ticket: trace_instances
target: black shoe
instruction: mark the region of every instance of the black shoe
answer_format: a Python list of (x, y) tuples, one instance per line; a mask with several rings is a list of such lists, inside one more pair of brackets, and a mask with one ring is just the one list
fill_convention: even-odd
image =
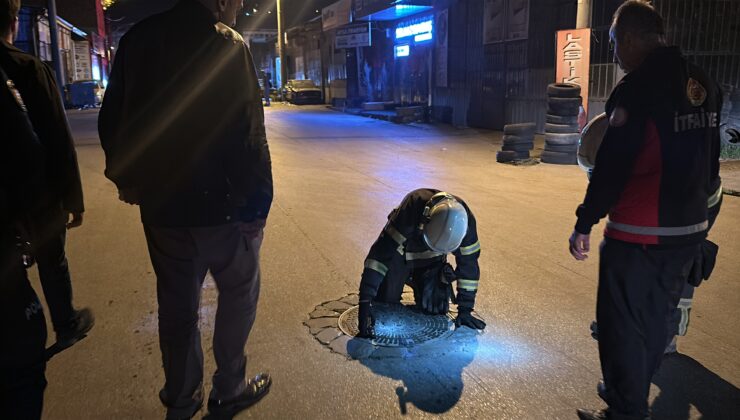
[(597, 341), (598, 341), (598, 326), (596, 321), (592, 321), (592, 322), (590, 325), (590, 329), (592, 338)]
[(70, 347), (85, 337), (94, 325), (94, 317), (91, 310), (88, 308), (84, 308), (80, 310), (76, 310), (69, 328), (57, 332), (56, 337), (56, 342), (54, 346), (58, 352)]
[(597, 393), (600, 398), (604, 401), (608, 403), (606, 396), (606, 387), (604, 382), (602, 379), (597, 385)]
[(255, 404), (269, 392), (272, 382), (270, 374), (262, 373), (249, 380), (246, 388), (241, 394), (233, 398), (226, 400), (221, 400), (209, 399), (208, 404), (209, 413), (217, 418), (231, 418), (238, 413)]
[(580, 420), (606, 420), (609, 418), (608, 414), (606, 410), (598, 410), (578, 409), (577, 414)]

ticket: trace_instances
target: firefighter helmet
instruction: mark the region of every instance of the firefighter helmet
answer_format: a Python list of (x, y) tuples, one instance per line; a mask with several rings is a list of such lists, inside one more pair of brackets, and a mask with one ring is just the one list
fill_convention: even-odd
[(578, 164), (583, 170), (589, 173), (593, 170), (598, 150), (608, 127), (609, 123), (605, 113), (601, 113), (592, 119), (585, 127), (582, 132), (578, 148)]
[(426, 220), (423, 229), (423, 238), (425, 243), (431, 250), (441, 253), (449, 253), (459, 248), (467, 232), (468, 224), (468, 215), (464, 206), (453, 196), (445, 192), (439, 192), (432, 197), (427, 204), (424, 210), (424, 216)]

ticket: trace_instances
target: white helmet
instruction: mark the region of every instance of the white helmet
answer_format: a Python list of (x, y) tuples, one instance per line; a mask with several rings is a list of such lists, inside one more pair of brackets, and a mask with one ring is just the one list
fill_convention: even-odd
[(439, 192), (432, 197), (427, 204), (424, 210), (424, 215), (427, 221), (424, 226), (423, 231), (423, 237), (426, 244), (431, 250), (441, 253), (449, 253), (459, 248), (467, 232), (468, 224), (468, 215), (466, 210), (462, 204), (451, 195), (445, 192)]
[(601, 113), (592, 119), (583, 129), (579, 143), (577, 158), (579, 166), (588, 173), (592, 171), (595, 165), (596, 156), (607, 129), (609, 124), (608, 119), (605, 113)]

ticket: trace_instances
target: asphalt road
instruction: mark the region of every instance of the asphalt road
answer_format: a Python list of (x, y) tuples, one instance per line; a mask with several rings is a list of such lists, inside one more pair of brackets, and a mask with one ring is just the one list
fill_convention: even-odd
[[(585, 191), (587, 180), (578, 167), (545, 165), (515, 167), (494, 162), (499, 133), (426, 126), (401, 126), (312, 107), (275, 106), (266, 110), (269, 141), (272, 152), (276, 194), (262, 251), (263, 283), (256, 324), (248, 344), (250, 374), (269, 369), (275, 380), (271, 394), (238, 418), (313, 419), (416, 418), (434, 417), (488, 419), (574, 419), (577, 407), (602, 407), (594, 388), (600, 376), (597, 347), (587, 329), (594, 316), (598, 256), (595, 250), (586, 262), (577, 262), (568, 255), (566, 242), (575, 221), (574, 211)], [(366, 252), (385, 222), (386, 215), (410, 189), (427, 186), (445, 189), (464, 198), (477, 216), (481, 245), (481, 283), (476, 309), (488, 321), (488, 328), (463, 350), (457, 349), (432, 357), (410, 353), (409, 357), (358, 362), (333, 353), (313, 338), (302, 324), (316, 305), (356, 291)], [(98, 322), (88, 338), (53, 359), (48, 366), (45, 419), (163, 419), (165, 411), (156, 396), (163, 380), (157, 337), (156, 289), (137, 209), (117, 201), (116, 187), (103, 176), (104, 158), (95, 133), (96, 111), (71, 112), (87, 206), (84, 226), (69, 233), (68, 250), (77, 306), (92, 306)], [(651, 391), (655, 419), (735, 418), (740, 410), (740, 314), (740, 198), (727, 196), (711, 238), (722, 247), (713, 278), (697, 291), (689, 333), (679, 341), (680, 355), (666, 359)], [(212, 281), (205, 282), (201, 322), (206, 358), (206, 392), (214, 366), (211, 344), (216, 292)], [(599, 243), (602, 229), (595, 228), (592, 242)]]

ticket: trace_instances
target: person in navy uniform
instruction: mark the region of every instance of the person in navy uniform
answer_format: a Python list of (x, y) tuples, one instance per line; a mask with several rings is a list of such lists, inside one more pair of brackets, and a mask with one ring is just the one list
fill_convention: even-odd
[(659, 366), (668, 338), (667, 317), (678, 305), (683, 288), (689, 278), (709, 228), (708, 203), (719, 186), (719, 120), (722, 97), (720, 89), (702, 70), (685, 59), (678, 48), (666, 46), (663, 19), (648, 2), (631, 0), (622, 4), (615, 13), (610, 33), (616, 59), (627, 74), (614, 89), (606, 105), (609, 125), (599, 150), (584, 201), (576, 210), (577, 222), (569, 241), (571, 254), (579, 261), (588, 258), (591, 227), (605, 216), (609, 217), (600, 251), (599, 282), (597, 300), (598, 343), (604, 384), (599, 393), (609, 406), (606, 410), (577, 410), (581, 419), (643, 419), (649, 416), (647, 403), (651, 379)]
[[(2, 34), (0, 42), (0, 63), (15, 89), (15, 96), (25, 109), (38, 139), (46, 150), (43, 171), (44, 181), (36, 186), (34, 205), (27, 210), (28, 232), (33, 239), (35, 260), (56, 338), (55, 348), (60, 351), (71, 346), (87, 335), (94, 325), (94, 316), (89, 308), (76, 309), (73, 304), (73, 288), (68, 259), (65, 252), (67, 231), (82, 226), (84, 209), (82, 188), (76, 153), (57, 84), (50, 68), (36, 57), (13, 46), (17, 25), (17, 17), (20, 1), (2, 0), (0, 4), (0, 30)], [(26, 176), (21, 173), (15, 176)]]
[[(412, 191), (405, 196), (400, 205), (389, 214), (387, 224), (371, 248), (365, 260), (359, 291), (359, 337), (370, 338), (374, 337), (374, 318), (372, 314), (372, 301), (394, 303), (400, 301), (404, 285), (408, 284), (413, 288), (417, 306), (428, 313), (435, 314), (447, 313), (450, 299), (454, 299), (458, 306), (457, 326), (466, 326), (480, 330), (485, 329), (486, 323), (472, 315), (480, 277), (478, 261), (481, 247), (477, 235), (475, 218), (466, 203), (458, 197), (440, 190), (424, 188)], [(456, 269), (447, 263), (447, 256), (450, 252), (455, 256)], [(452, 294), (452, 282), (457, 282), (457, 295)]]

